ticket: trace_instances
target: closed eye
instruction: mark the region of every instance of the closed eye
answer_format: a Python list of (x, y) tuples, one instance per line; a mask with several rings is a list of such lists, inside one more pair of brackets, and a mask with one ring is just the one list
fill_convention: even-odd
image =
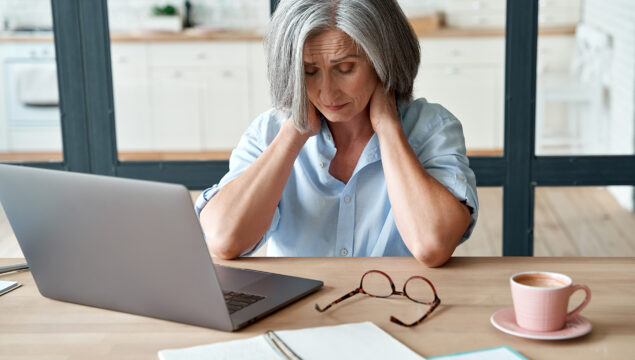
[(311, 65), (305, 64), (305, 74), (309, 76), (313, 75), (317, 73), (318, 69), (317, 67)]
[(354, 68), (354, 63), (348, 62), (346, 63), (341, 63), (337, 65), (337, 70), (342, 74), (347, 74), (352, 72)]

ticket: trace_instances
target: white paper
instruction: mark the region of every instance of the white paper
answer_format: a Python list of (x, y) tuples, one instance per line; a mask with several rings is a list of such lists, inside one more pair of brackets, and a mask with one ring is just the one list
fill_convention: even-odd
[(20, 286), (22, 285), (18, 283), (13, 281), (4, 281), (0, 280), (0, 295), (2, 295)]
[[(420, 360), (424, 359), (388, 334), (371, 322), (358, 323), (294, 330), (274, 331), (279, 338), (300, 357), (305, 360), (318, 359), (354, 359), (358, 358), (367, 360), (380, 359)], [(161, 360), (210, 359), (249, 359), (280, 360), (280, 356), (262, 336), (251, 338), (181, 349), (163, 350), (158, 353)]]
[(193, 347), (180, 349), (161, 350), (158, 354), (160, 360), (208, 360), (212, 359), (217, 360), (246, 359), (281, 360), (281, 357), (271, 347), (267, 342), (263, 336), (259, 336), (250, 338)]

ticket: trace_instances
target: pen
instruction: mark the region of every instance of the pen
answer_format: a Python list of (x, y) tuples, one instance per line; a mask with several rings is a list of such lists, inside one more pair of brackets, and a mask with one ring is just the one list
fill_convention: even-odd
[(270, 345), (280, 354), (286, 359), (291, 360), (301, 360), (303, 359), (293, 352), (290, 347), (279, 338), (274, 332), (269, 330), (265, 332), (265, 338)]
[(0, 274), (8, 272), (26, 269), (30, 268), (29, 267), (27, 263), (23, 263), (21, 264), (12, 265), (6, 266), (1, 266), (0, 269)]

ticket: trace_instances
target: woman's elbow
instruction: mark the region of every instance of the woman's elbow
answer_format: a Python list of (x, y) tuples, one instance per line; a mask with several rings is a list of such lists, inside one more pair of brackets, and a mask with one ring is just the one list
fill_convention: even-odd
[(438, 267), (444, 265), (450, 258), (456, 246), (449, 246), (447, 241), (439, 240), (421, 244), (412, 252), (414, 257), (420, 262), (429, 267)]
[(243, 253), (234, 245), (236, 243), (228, 239), (222, 240), (217, 237), (209, 236), (211, 237), (205, 236), (208, 240), (208, 248), (211, 253), (221, 259), (225, 260), (229, 260), (237, 258)]
[(208, 250), (214, 255), (222, 259), (233, 259), (240, 256), (241, 252), (236, 249), (236, 242), (231, 239), (231, 234), (227, 227), (222, 227), (217, 222), (217, 218), (208, 203), (202, 210), (200, 216), (200, 223), (206, 239)]
[(413, 254), (416, 259), (428, 267), (438, 267), (444, 265), (449, 259), (451, 255), (429, 251), (424, 251)]
[(221, 227), (211, 226), (208, 222), (207, 226), (203, 226), (203, 230), (205, 237), (208, 249), (212, 254), (222, 259), (233, 259), (238, 257), (241, 255), (241, 251), (237, 247), (237, 242), (233, 240), (228, 231), (219, 231)]

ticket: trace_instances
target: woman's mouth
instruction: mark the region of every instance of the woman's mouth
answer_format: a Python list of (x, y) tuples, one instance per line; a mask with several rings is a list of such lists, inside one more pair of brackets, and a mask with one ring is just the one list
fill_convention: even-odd
[(345, 107), (348, 103), (344, 103), (346, 104), (336, 105), (325, 105), (326, 108), (331, 111), (338, 111)]

